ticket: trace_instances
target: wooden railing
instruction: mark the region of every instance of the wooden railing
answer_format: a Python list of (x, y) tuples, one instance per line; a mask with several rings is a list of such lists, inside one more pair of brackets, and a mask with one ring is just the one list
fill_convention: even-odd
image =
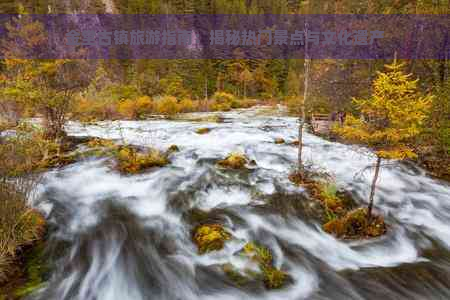
[(311, 123), (314, 133), (323, 134), (328, 134), (330, 131), (331, 126), (332, 122), (329, 115), (327, 114), (313, 114), (311, 119)]

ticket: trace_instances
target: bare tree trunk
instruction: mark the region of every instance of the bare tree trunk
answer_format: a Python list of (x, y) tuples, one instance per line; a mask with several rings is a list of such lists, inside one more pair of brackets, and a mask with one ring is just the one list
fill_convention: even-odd
[(246, 81), (244, 81), (244, 101), (246, 98)]
[[(305, 107), (308, 94), (309, 76), (310, 59), (308, 53), (308, 44), (309, 43), (305, 42), (305, 50), (304, 73), (304, 91), (303, 100), (300, 107), (301, 113), (299, 120), (299, 130), (298, 135), (299, 133), (298, 156), (298, 172), (303, 179), (304, 176), (304, 167), (302, 158), (303, 146), (303, 130), (306, 117)], [(306, 21), (305, 26), (305, 37), (308, 30), (308, 24)]]
[(368, 213), (367, 218), (370, 222), (370, 220), (372, 216), (372, 211), (374, 198), (377, 180), (378, 180), (381, 163), (381, 159), (382, 160), (380, 156), (377, 156), (377, 160), (375, 170), (375, 172), (372, 183), (370, 196), (369, 200)]
[(205, 77), (205, 103), (206, 111), (208, 111), (208, 79), (209, 78)]

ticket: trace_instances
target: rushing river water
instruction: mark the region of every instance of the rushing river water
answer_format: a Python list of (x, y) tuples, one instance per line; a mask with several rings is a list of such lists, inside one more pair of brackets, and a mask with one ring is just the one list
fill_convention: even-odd
[[(49, 251), (54, 267), (46, 287), (32, 297), (38, 299), (120, 300), (161, 299), (378, 299), (450, 299), (450, 186), (428, 176), (418, 167), (392, 162), (382, 169), (376, 199), (376, 210), (384, 215), (389, 226), (388, 235), (369, 241), (346, 242), (338, 240), (323, 232), (313, 213), (315, 202), (308, 200), (305, 191), (292, 185), (286, 177), (295, 165), (297, 150), (295, 146), (274, 144), (274, 138), (281, 137), (289, 142), (296, 139), (297, 123), (295, 118), (260, 115), (257, 108), (225, 113), (225, 123), (207, 123), (162, 120), (101, 122), (96, 125), (84, 126), (74, 123), (67, 127), (71, 135), (122, 139), (128, 143), (165, 149), (175, 143), (181, 150), (171, 156), (171, 165), (134, 176), (122, 176), (109, 168), (105, 159), (89, 159), (46, 174), (41, 195), (35, 204), (48, 213), (49, 221), (54, 227), (49, 236)], [(350, 191), (362, 204), (368, 197), (372, 170), (360, 172), (375, 161), (364, 149), (327, 141), (306, 133), (304, 155), (308, 162), (335, 175), (338, 185)], [(267, 291), (262, 285), (237, 287), (225, 276), (220, 265), (231, 262), (236, 268), (246, 267), (236, 254), (247, 241), (256, 241), (269, 247), (273, 253), (276, 266), (289, 273), (292, 279), (283, 289)], [(223, 250), (200, 255), (191, 240), (192, 225), (189, 216), (193, 209), (201, 209), (226, 226), (233, 236)], [(256, 169), (243, 172), (221, 170), (215, 167), (215, 162), (231, 152), (243, 152), (257, 163)], [(204, 135), (195, 134), (195, 129), (209, 126), (213, 131)]]

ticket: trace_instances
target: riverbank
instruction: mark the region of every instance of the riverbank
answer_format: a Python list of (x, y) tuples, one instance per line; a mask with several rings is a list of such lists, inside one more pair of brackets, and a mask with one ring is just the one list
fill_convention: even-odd
[[(443, 180), (450, 182), (450, 155), (444, 151), (437, 151), (433, 145), (420, 145), (414, 147), (416, 153), (418, 157), (410, 162), (417, 165), (427, 171), (429, 175), (435, 178)], [(359, 147), (361, 145), (353, 143), (331, 132), (328, 134), (319, 134), (314, 132), (310, 129), (310, 133), (322, 138), (333, 142), (337, 142), (348, 145), (355, 145)]]
[(0, 300), (15, 300), (22, 299), (27, 296), (36, 292), (44, 286), (46, 280), (47, 282), (50, 269), (47, 263), (48, 259), (45, 252), (46, 240), (42, 239), (22, 249), (20, 254), (14, 261), (14, 268), (7, 281), (0, 285)]

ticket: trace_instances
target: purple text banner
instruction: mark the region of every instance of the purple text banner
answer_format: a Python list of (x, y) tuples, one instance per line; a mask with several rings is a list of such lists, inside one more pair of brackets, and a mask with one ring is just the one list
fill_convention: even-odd
[(4, 15), (0, 16), (0, 34), (1, 44), (0, 58), (39, 59), (81, 58), (92, 59), (301, 59), (307, 57), (314, 59), (390, 59), (396, 56), (401, 59), (448, 59), (450, 51), (450, 42), (449, 38), (450, 18), (446, 15), (115, 15), (111, 14), (35, 15)]

